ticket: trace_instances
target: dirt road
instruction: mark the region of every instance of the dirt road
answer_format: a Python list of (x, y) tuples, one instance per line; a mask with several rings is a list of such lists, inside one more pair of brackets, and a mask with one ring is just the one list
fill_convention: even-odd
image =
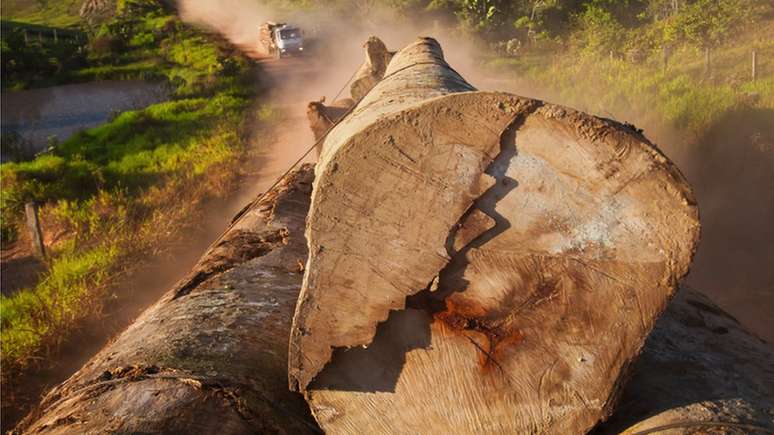
[[(318, 84), (325, 76), (312, 59), (292, 58), (276, 62), (272, 61), (260, 62), (256, 69), (255, 78), (259, 90), (255, 107), (249, 116), (257, 118), (257, 111), (271, 108), (273, 122), (253, 122), (248, 135), (249, 148), (240, 170), (244, 175), (237, 189), (224, 200), (207, 203), (200, 222), (188, 223), (195, 231), (182, 234), (179, 241), (164, 252), (152, 257), (136, 268), (111, 293), (116, 296), (106, 304), (103, 316), (84, 325), (61, 346), (58, 354), (48, 356), (46, 366), (12, 380), (15, 385), (4, 386), (2, 401), (2, 432), (8, 430), (38, 402), (42, 393), (68, 378), (115, 336), (131, 324), (138, 315), (156, 301), (190, 270), (210, 244), (226, 229), (234, 215), (248, 203), (272, 185), (313, 143), (313, 136), (306, 122), (305, 110), (307, 101), (320, 97)], [(314, 161), (315, 156), (313, 152), (304, 162)]]

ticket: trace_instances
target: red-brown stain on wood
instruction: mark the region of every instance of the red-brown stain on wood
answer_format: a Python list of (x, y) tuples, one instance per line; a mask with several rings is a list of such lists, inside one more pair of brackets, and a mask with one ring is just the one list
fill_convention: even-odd
[(517, 328), (498, 325), (492, 320), (485, 320), (488, 314), (485, 308), (471, 303), (463, 305), (447, 298), (446, 303), (446, 309), (434, 315), (435, 320), (447, 325), (449, 330), (462, 334), (476, 346), (479, 364), (484, 373), (494, 368), (502, 370), (500, 361), (505, 351), (514, 347), (524, 340), (523, 334)]

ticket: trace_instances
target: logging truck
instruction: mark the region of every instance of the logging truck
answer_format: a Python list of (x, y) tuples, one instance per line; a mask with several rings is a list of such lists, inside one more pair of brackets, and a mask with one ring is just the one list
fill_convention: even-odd
[(298, 27), (291, 26), (285, 23), (278, 23), (269, 21), (262, 24), (260, 28), (260, 35), (259, 48), (263, 49), (270, 55), (276, 59), (289, 55), (304, 53), (304, 42), (302, 32)]
[(691, 433), (770, 433), (774, 406), (774, 351), (700, 293), (676, 286), (687, 271), (699, 238), (698, 210), (689, 185), (678, 169), (635, 128), (555, 105), (506, 93), (478, 91), (446, 63), (438, 41), (422, 38), (392, 55), (378, 39), (367, 43), (366, 61), (353, 78), (348, 104), (311, 103), (307, 113), (322, 149), (316, 166), (302, 165), (245, 208), (184, 279), (71, 377), (50, 391), (12, 433), (44, 435), (122, 433), (271, 433), (357, 435), (364, 433), (546, 434)]

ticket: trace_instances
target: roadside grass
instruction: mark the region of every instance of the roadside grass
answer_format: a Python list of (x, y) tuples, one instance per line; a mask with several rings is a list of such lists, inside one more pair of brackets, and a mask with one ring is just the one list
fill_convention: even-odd
[(21, 290), (9, 297), (0, 298), (2, 326), (2, 359), (22, 365), (44, 347), (56, 345), (72, 323), (94, 312), (96, 300), (103, 299), (102, 288), (108, 279), (123, 268), (120, 264), (164, 241), (162, 234), (172, 234), (176, 228), (171, 228), (181, 212), (205, 198), (222, 195), (238, 172), (232, 169), (243, 151), (238, 133), (243, 114), (250, 103), (249, 94), (235, 95), (224, 92), (209, 98), (190, 98), (157, 104), (142, 110), (123, 113), (110, 123), (81, 133), (63, 143), (51, 153), (27, 162), (2, 164), (2, 182), (3, 225), (9, 222), (19, 225), (24, 203), (33, 200), (42, 204), (41, 217), (45, 227), (67, 234), (65, 241), (53, 246), (48, 273), (35, 288)]
[[(48, 270), (35, 287), (22, 289), (9, 296), (0, 296), (0, 316), (3, 381), (19, 373), (39, 358), (52, 352), (84, 319), (99, 313), (119, 277), (150, 252), (158, 252), (201, 212), (201, 202), (208, 198), (221, 197), (231, 190), (240, 172), (238, 162), (246, 150), (241, 136), (245, 116), (254, 99), (250, 63), (224, 43), (189, 28), (160, 9), (145, 10), (141, 15), (128, 13), (116, 19), (122, 34), (121, 55), (111, 56), (110, 50), (89, 52), (91, 66), (74, 73), (84, 79), (156, 77), (164, 79), (171, 87), (172, 100), (120, 114), (104, 125), (80, 132), (30, 161), (3, 163), (0, 167), (0, 222), (3, 244), (14, 241), (22, 224), (24, 203), (31, 201), (41, 203), (40, 216), (49, 244)], [(259, 123), (264, 113), (271, 114), (271, 109), (258, 110)], [(115, 38), (109, 29), (101, 37)]]
[(106, 65), (90, 66), (73, 71), (70, 75), (71, 82), (85, 82), (103, 80), (129, 80), (133, 79), (146, 80), (154, 80), (166, 78), (159, 70), (160, 64), (158, 60), (152, 59), (145, 59), (120, 65)]
[(110, 268), (118, 256), (118, 247), (104, 245), (85, 250), (76, 250), (72, 245), (62, 251), (46, 276), (33, 291), (22, 291), (10, 298), (2, 297), (2, 311), (0, 311), (0, 321), (3, 325), (2, 351), (4, 360), (29, 354), (30, 350), (38, 348), (43, 337), (56, 340), (64, 336), (53, 330), (69, 327), (80, 319), (86, 307), (93, 308), (96, 298), (101, 295), (93, 289), (102, 287), (108, 277)]
[[(243, 57), (235, 53), (214, 36), (201, 33), (184, 24), (167, 9), (154, 0), (122, 0), (117, 3), (117, 14), (111, 20), (84, 27), (89, 36), (88, 43), (81, 47), (62, 40), (28, 44), (20, 29), (2, 34), (3, 73), (2, 88), (16, 90), (70, 83), (113, 79), (168, 80), (178, 96), (200, 94), (212, 85), (216, 75), (232, 76), (245, 67)], [(66, 0), (47, 2), (44, 8), (37, 2), (23, 1), (3, 3), (3, 17), (22, 22), (51, 25), (66, 18)], [(50, 19), (37, 19), (35, 14), (47, 14)], [(75, 19), (71, 24), (78, 24), (77, 7)]]
[[(484, 64), (492, 70), (518, 77), (554, 93), (555, 97), (571, 106), (603, 116), (612, 116), (611, 111), (662, 125), (670, 125), (693, 136), (698, 135), (729, 111), (742, 106), (774, 108), (774, 40), (756, 39), (753, 35), (760, 35), (760, 29), (751, 29), (746, 36), (740, 36), (735, 45), (720, 46), (712, 51), (711, 74), (705, 74), (704, 54), (698, 49), (685, 47), (672, 54), (667, 69), (663, 67), (662, 53), (654, 53), (637, 63), (621, 57), (593, 56), (578, 50), (529, 50), (515, 58), (499, 57), (487, 59)], [(758, 80), (751, 80), (751, 52), (754, 47), (758, 54)], [(765, 29), (774, 29), (773, 23), (767, 22), (759, 27)], [(748, 44), (740, 41), (753, 40)]]

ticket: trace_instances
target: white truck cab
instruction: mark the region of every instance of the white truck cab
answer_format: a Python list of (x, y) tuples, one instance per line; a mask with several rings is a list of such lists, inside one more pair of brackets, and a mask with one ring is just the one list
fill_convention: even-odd
[(278, 23), (269, 21), (264, 23), (260, 26), (260, 44), (265, 51), (276, 59), (289, 55), (303, 53), (304, 49), (304, 44), (302, 31), (297, 27), (291, 26), (285, 23)]
[(298, 54), (304, 51), (302, 31), (299, 28), (286, 25), (275, 30), (275, 40), (279, 53), (279, 57), (290, 54)]

